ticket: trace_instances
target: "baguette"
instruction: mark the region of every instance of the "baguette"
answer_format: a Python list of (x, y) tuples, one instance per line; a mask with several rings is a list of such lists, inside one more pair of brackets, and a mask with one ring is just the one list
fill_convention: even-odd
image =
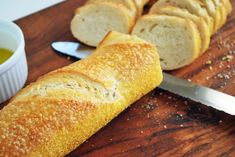
[(93, 53), (88, 58), (74, 63), (68, 66), (49, 73), (42, 77), (19, 92), (0, 112), (0, 156), (62, 156), (67, 154), (78, 146), (115, 117), (132, 103), (151, 90), (158, 86), (162, 80), (162, 73), (157, 52), (156, 47), (134, 36), (125, 35), (115, 32), (110, 32)]
[(183, 67), (193, 62), (200, 54), (201, 43), (201, 39), (196, 24), (191, 21), (191, 20), (178, 17), (172, 16), (153, 14), (149, 14), (140, 18), (137, 22), (132, 32), (133, 35), (136, 35), (154, 44), (158, 48), (158, 52), (160, 57), (161, 66), (163, 70), (171, 70)]

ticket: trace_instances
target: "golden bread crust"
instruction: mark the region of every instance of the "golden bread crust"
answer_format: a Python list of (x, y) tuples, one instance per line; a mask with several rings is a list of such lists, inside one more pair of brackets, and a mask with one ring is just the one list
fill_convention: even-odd
[[(155, 46), (135, 37), (111, 31), (94, 53), (86, 59), (76, 62), (70, 65), (47, 74), (25, 88), (15, 96), (9, 104), (0, 111), (0, 156), (64, 156), (74, 149), (115, 117), (132, 103), (151, 90), (160, 84), (162, 80), (162, 72), (159, 63), (159, 58)], [(126, 38), (127, 43), (116, 40)], [(108, 44), (110, 39), (112, 44)]]

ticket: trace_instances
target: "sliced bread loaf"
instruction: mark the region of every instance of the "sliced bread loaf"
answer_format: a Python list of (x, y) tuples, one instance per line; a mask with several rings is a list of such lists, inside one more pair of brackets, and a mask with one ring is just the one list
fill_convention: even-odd
[(173, 16), (153, 14), (149, 14), (142, 17), (138, 20), (132, 32), (133, 35), (136, 35), (152, 43), (157, 47), (160, 58), (161, 65), (162, 69), (167, 70), (171, 70), (176, 69), (182, 67), (191, 63), (200, 55), (201, 41), (199, 33), (196, 24), (191, 21), (191, 20)]
[(158, 0), (152, 7), (150, 10), (150, 13), (152, 13), (156, 12), (156, 10), (160, 9), (162, 6), (171, 4), (169, 5), (177, 6), (177, 7), (186, 9), (191, 13), (204, 18), (208, 25), (210, 29), (210, 34), (212, 34), (214, 29), (214, 21), (212, 17), (208, 14), (207, 10), (200, 5), (200, 1), (196, 0)]
[(103, 3), (99, 3), (87, 4), (82, 7), (77, 9), (74, 17), (71, 22), (71, 29), (73, 36), (79, 40), (80, 41), (88, 45), (93, 46), (97, 46), (99, 43), (109, 31), (114, 30), (123, 33), (130, 33), (135, 21), (134, 17), (130, 15), (130, 13), (128, 9), (122, 5), (118, 5), (113, 3), (107, 2), (101, 2)]
[(183, 18), (189, 19), (195, 23), (196, 24), (199, 31), (202, 43), (201, 50), (201, 54), (205, 52), (208, 48), (210, 43), (210, 32), (208, 24), (207, 24), (203, 18), (197, 16), (190, 13), (189, 13), (187, 9), (182, 9), (174, 6), (168, 5), (170, 6), (164, 6), (157, 10), (156, 10), (158, 14), (164, 14), (172, 16), (175, 16)]

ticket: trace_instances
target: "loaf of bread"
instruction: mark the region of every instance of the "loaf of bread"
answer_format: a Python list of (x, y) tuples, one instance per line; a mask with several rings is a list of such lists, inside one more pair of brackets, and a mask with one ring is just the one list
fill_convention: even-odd
[(88, 45), (96, 47), (106, 34), (110, 31), (117, 31), (123, 33), (129, 34), (131, 31), (138, 17), (142, 12), (144, 5), (149, 0), (93, 0), (89, 0), (84, 6), (77, 9), (74, 17), (71, 23), (71, 31), (74, 37), (78, 39), (79, 41), (84, 43)]
[(58, 156), (64, 156), (77, 147), (93, 134), (105, 125), (131, 104), (150, 91), (159, 85), (162, 80), (162, 72), (160, 67), (159, 58), (155, 46), (144, 41), (134, 36), (125, 35), (115, 32), (110, 32), (93, 53), (88, 58), (74, 63), (68, 66), (49, 73), (39, 78), (36, 82), (29, 85), (18, 93), (0, 112), (0, 156), (7, 156), (11, 157), (16, 156), (49, 156), (53, 157)]
[(133, 35), (136, 35), (152, 43), (157, 47), (160, 58), (161, 66), (163, 70), (171, 70), (175, 69), (180, 68), (191, 63), (200, 55), (201, 41), (200, 35), (198, 30), (197, 25), (190, 20), (174, 16), (163, 15), (153, 14), (149, 14), (151, 15), (146, 15), (140, 18), (134, 28), (132, 32)]

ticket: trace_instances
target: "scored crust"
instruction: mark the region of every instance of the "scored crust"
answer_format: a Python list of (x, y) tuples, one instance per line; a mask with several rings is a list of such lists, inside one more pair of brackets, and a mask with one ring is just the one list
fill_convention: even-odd
[[(94, 133), (104, 126), (132, 103), (153, 89), (161, 83), (162, 79), (162, 72), (160, 66), (159, 58), (155, 46), (136, 37), (114, 32), (110, 32), (102, 42), (99, 48), (96, 49), (92, 55), (87, 58), (60, 69), (49, 73), (40, 78), (35, 82), (20, 91), (11, 101), (11, 102), (0, 111), (0, 156), (46, 156), (51, 157), (58, 156), (64, 156), (76, 148)], [(108, 44), (111, 39), (113, 44)], [(123, 42), (124, 39), (129, 42)], [(105, 46), (101, 45), (106, 42)]]

